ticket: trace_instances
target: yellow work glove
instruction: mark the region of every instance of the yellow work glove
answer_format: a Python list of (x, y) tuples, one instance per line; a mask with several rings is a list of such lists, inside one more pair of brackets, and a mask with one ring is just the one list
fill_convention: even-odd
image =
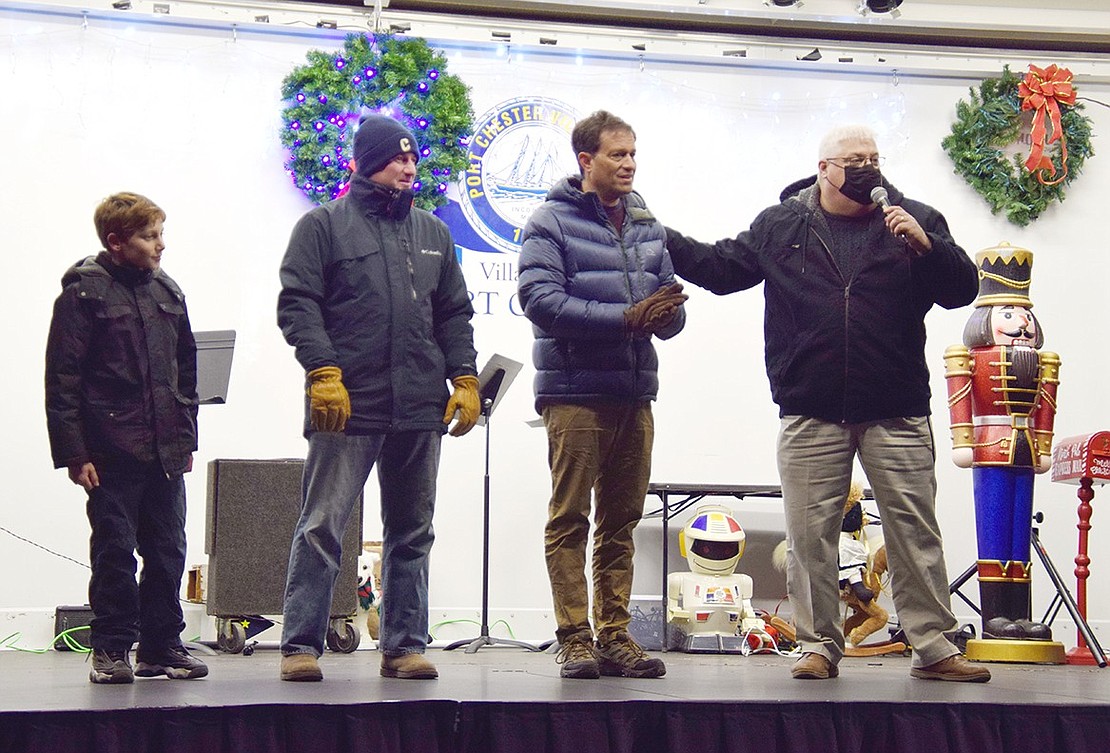
[(315, 431), (330, 432), (342, 432), (351, 413), (351, 407), (348, 393), (342, 382), (342, 372), (338, 366), (323, 366), (308, 372), (307, 377), (311, 380), (307, 392), (310, 399), (310, 418), (311, 426)]
[(449, 433), (453, 436), (462, 436), (471, 430), (477, 422), (481, 411), (481, 401), (479, 391), (479, 382), (476, 376), (470, 375), (463, 375), (452, 378), (454, 389), (449, 399), (443, 420), (446, 425), (457, 415), (458, 420)]

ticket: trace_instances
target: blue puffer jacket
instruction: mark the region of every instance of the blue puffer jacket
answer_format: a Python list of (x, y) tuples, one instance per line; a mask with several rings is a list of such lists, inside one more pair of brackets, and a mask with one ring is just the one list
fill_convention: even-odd
[[(613, 228), (596, 194), (582, 192), (580, 178), (569, 177), (556, 184), (525, 226), (519, 265), (518, 295), (526, 317), (533, 323), (536, 409), (540, 411), (545, 403), (580, 403), (603, 400), (639, 402), (655, 399), (658, 388), (658, 359), (650, 338), (634, 338), (625, 333), (624, 310), (676, 279), (665, 246), (665, 231), (636, 192), (624, 197), (626, 213), (621, 236)], [(659, 338), (667, 339), (680, 332), (686, 322), (683, 309)]]

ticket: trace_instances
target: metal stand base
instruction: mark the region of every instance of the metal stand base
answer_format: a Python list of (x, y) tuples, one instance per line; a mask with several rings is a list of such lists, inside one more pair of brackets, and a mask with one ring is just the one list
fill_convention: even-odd
[(452, 650), (465, 645), (466, 647), (464, 653), (469, 654), (476, 653), (482, 646), (505, 645), (515, 646), (537, 652), (542, 650), (538, 647), (526, 642), (517, 640), (493, 637), (489, 636), (485, 631), (483, 634), (473, 639), (467, 639), (456, 641), (443, 648), (443, 650)]

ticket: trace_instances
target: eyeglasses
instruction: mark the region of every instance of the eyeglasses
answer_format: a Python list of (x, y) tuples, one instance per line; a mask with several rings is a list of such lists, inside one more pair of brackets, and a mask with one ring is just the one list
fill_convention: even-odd
[(841, 167), (852, 167), (857, 168), (864, 167), (869, 165), (876, 168), (881, 167), (887, 159), (883, 156), (875, 155), (870, 157), (862, 156), (854, 156), (846, 157), (828, 158), (825, 160)]

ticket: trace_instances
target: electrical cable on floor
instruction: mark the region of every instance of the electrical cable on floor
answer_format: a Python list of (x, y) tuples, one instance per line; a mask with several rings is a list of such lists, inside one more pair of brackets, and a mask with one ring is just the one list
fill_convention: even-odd
[(83, 645), (72, 636), (74, 632), (89, 630), (89, 625), (72, 627), (54, 636), (47, 648), (33, 649), (20, 647), (15, 643), (22, 638), (22, 632), (14, 632), (0, 641), (0, 649), (5, 648), (27, 653), (43, 654), (51, 651), (59, 640), (67, 646), (69, 650), (78, 653), (89, 653), (91, 649)]

